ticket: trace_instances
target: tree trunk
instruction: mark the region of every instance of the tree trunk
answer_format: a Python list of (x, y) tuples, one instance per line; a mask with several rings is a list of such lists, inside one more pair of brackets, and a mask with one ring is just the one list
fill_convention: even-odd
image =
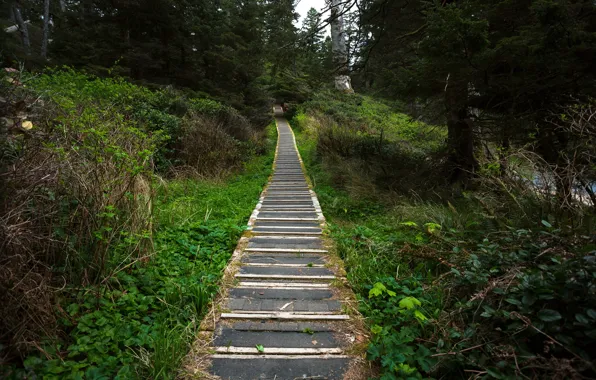
[[(566, 159), (565, 152), (568, 147), (569, 141), (567, 134), (563, 131), (548, 125), (542, 124), (539, 129), (537, 151), (548, 164), (551, 168), (554, 178), (559, 206), (564, 209), (571, 205), (572, 199), (573, 174), (569, 167), (570, 163)], [(547, 117), (541, 116), (538, 120), (543, 120)]]
[(448, 178), (451, 183), (460, 182), (465, 182), (473, 176), (478, 167), (478, 163), (474, 154), (474, 134), (472, 122), (468, 117), (467, 106), (465, 99), (467, 99), (467, 85), (459, 83), (452, 75), (451, 82), (447, 84), (445, 91), (445, 98), (447, 110), (448, 142), (448, 158), (447, 163), (448, 167)]
[(43, 29), (41, 49), (41, 56), (45, 59), (47, 59), (47, 52), (48, 40), (49, 30), (50, 4), (50, 0), (44, 0), (44, 4), (43, 25)]
[(80, 3), (80, 17), (83, 21), (87, 19), (88, 19), (91, 14), (92, 10), (92, 5), (93, 5), (91, 0), (81, 0)]
[(498, 152), (499, 162), (499, 170), (501, 175), (505, 175), (508, 169), (508, 164), (507, 159), (509, 154), (510, 148), (510, 138), (509, 134), (507, 130), (505, 130), (502, 137), (501, 146)]
[(16, 24), (16, 20), (14, 8), (15, 7), (11, 6), (9, 8), (9, 15), (10, 21), (14, 24)]
[(63, 14), (66, 10), (66, 4), (65, 0), (59, 0), (60, 9)]
[(333, 62), (336, 74), (335, 77), (335, 88), (340, 91), (348, 93), (352, 93), (354, 92), (351, 85), (351, 80), (349, 76), (348, 62), (348, 58), (343, 21), (342, 8), (340, 0), (331, 0), (331, 17), (330, 21), (331, 25), (332, 52), (333, 56)]
[(27, 55), (30, 55), (31, 51), (30, 50), (30, 42), (28, 28), (22, 17), (21, 11), (19, 5), (15, 4), (13, 8), (14, 16), (20, 32), (22, 40), (23, 46)]

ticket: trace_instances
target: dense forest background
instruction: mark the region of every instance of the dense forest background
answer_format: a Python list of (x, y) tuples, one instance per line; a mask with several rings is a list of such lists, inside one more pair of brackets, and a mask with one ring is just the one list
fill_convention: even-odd
[[(309, 84), (315, 86), (321, 82), (326, 55), (330, 54), (330, 45), (324, 43), (321, 31), (315, 30), (321, 22), (321, 16), (316, 13), (311, 14), (300, 31), (295, 25), (298, 15), (294, 13), (291, 1), (226, 1), (206, 2), (157, 0), (149, 2), (133, 1), (122, 2), (104, 1), (75, 2), (67, 1), (20, 1), (7, 3), (1, 10), (4, 28), (22, 23), (23, 27), (3, 34), (5, 65), (24, 63), (31, 68), (66, 65), (83, 69), (89, 73), (102, 76), (118, 75), (127, 77), (136, 82), (155, 87), (171, 85), (220, 99), (251, 116), (268, 111), (268, 107), (283, 86), (298, 86), (288, 77), (309, 75)], [(49, 7), (47, 26), (44, 20), (45, 7)]]
[[(13, 376), (158, 378), (178, 375), (196, 328), (268, 173), (275, 139), (270, 112), (273, 103), (284, 103), (313, 183), (330, 223), (330, 229), (373, 335), (367, 354), (384, 378), (466, 377), (594, 378), (596, 276), (594, 217), (596, 202), (596, 4), (591, 0), (321, 0), (321, 11), (311, 9), (299, 26), (294, 0), (144, 1), (86, 0), (10, 0), (0, 4), (0, 145), (0, 375)], [(400, 310), (395, 294), (416, 298), (416, 310)], [(355, 92), (338, 85), (347, 76)]]

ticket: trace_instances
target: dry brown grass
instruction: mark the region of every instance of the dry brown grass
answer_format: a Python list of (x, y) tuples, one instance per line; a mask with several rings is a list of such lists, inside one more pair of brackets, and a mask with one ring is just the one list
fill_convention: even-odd
[(180, 137), (177, 143), (177, 157), (181, 163), (172, 169), (177, 176), (218, 178), (225, 177), (239, 168), (245, 160), (246, 156), (250, 153), (248, 147), (257, 145), (259, 135), (241, 116), (218, 118), (191, 113), (184, 118)]

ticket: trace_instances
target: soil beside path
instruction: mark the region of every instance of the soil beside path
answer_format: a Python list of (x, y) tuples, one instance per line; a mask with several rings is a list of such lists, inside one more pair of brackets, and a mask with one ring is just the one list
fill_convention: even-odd
[(324, 235), (325, 220), (315, 193), (310, 189), (291, 129), (284, 118), (280, 107), (275, 107), (278, 141), (273, 174), (250, 219), (248, 230), (241, 239), (225, 272), (221, 294), (201, 325), (201, 332), (191, 354), (186, 358), (185, 375), (192, 378), (251, 379), (366, 379), (372, 375), (363, 354), (367, 344), (367, 335), (352, 291), (347, 287), (342, 264)]

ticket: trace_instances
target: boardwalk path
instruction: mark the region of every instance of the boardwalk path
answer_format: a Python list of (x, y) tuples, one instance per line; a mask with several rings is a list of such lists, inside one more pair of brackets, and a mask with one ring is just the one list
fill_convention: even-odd
[(223, 379), (357, 379), (366, 377), (361, 353), (367, 342), (361, 320), (356, 312), (353, 294), (345, 285), (341, 263), (328, 250), (326, 242), (322, 235), (324, 220), (316, 195), (307, 184), (292, 131), (284, 118), (277, 116), (276, 120), (279, 138), (273, 175), (249, 221), (249, 230), (241, 240), (224, 277), (224, 292), (201, 326), (206, 332), (203, 339), (208, 348), (194, 358), (206, 371)]

